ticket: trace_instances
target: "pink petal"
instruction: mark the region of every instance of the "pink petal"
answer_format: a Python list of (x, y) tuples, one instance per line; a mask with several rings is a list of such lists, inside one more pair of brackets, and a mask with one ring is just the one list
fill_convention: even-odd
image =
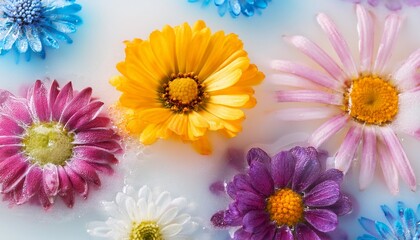
[(38, 193), (38, 199), (40, 203), (44, 208), (46, 210), (47, 210), (52, 206), (54, 202), (54, 198), (50, 197), (49, 198), (42, 187), (40, 187)]
[(98, 128), (103, 128), (108, 126), (111, 124), (111, 120), (107, 117), (96, 117), (96, 118), (89, 122), (81, 126), (80, 125), (76, 131), (77, 132), (79, 132), (91, 129)]
[(48, 197), (49, 196), (56, 196), (58, 192), (59, 188), (59, 178), (58, 173), (57, 166), (53, 164), (48, 164), (44, 166), (43, 167), (43, 184), (44, 190)]
[(33, 197), (38, 191), (41, 185), (42, 177), (42, 171), (39, 167), (35, 166), (27, 173), (24, 183), (23, 188), (23, 192), (26, 199), (29, 199)]
[(317, 129), (311, 136), (309, 140), (309, 144), (314, 147), (317, 148), (325, 141), (340, 130), (342, 129), (349, 119), (349, 117), (345, 114), (340, 114), (335, 116), (326, 122)]
[(1, 179), (2, 185), (2, 193), (6, 193), (16, 189), (14, 188), (23, 181), (28, 171), (28, 164), (25, 162), (20, 162), (19, 164), (14, 166), (14, 168), (9, 171), (7, 177)]
[(12, 136), (21, 135), (24, 131), (24, 129), (13, 119), (12, 118), (5, 115), (0, 115), (0, 136)]
[(53, 107), (59, 93), (60, 93), (59, 88), (58, 82), (55, 80), (54, 80), (51, 85), (50, 87), (48, 101), (49, 101), (49, 105), (50, 109), (53, 109)]
[(68, 164), (68, 168), (69, 167), (80, 176), (87, 182), (91, 182), (100, 187), (101, 183), (101, 182), (98, 175), (93, 167), (86, 162), (82, 160), (73, 160), (72, 162)]
[(2, 110), (5, 114), (11, 117), (16, 121), (18, 121), (24, 124), (24, 125), (28, 125), (32, 123), (32, 117), (29, 110), (26, 99), (20, 99), (13, 96), (9, 96), (7, 99), (6, 103), (4, 103)]
[(62, 123), (66, 123), (74, 114), (85, 106), (88, 105), (91, 99), (92, 89), (90, 88), (85, 88), (79, 93), (67, 104), (62, 112), (61, 116), (59, 121)]
[(78, 146), (74, 147), (73, 151), (74, 153), (74, 158), (77, 158), (82, 159), (86, 161), (91, 162), (103, 164), (113, 164), (118, 163), (118, 159), (111, 153), (101, 148), (91, 146), (87, 146), (83, 145), (85, 146)]
[(88, 162), (88, 164), (89, 164), (95, 169), (100, 172), (110, 175), (114, 173), (114, 172), (113, 168), (109, 165), (107, 164), (103, 164)]
[(420, 91), (415, 92), (404, 92), (399, 94), (399, 105), (398, 114), (396, 115), (396, 119), (392, 122), (391, 127), (397, 132), (403, 132), (410, 135), (415, 136), (415, 132), (420, 128)]
[(334, 79), (317, 70), (312, 69), (304, 65), (297, 63), (289, 61), (279, 60), (274, 60), (271, 65), (274, 69), (300, 77), (308, 80), (314, 83), (327, 88), (337, 91), (342, 91), (341, 87), (341, 83)]
[(78, 193), (82, 195), (82, 197), (86, 199), (88, 194), (88, 185), (86, 181), (82, 178), (75, 172), (70, 168), (66, 166), (64, 168), (72, 184), (74, 190)]
[(64, 108), (73, 98), (73, 92), (72, 83), (70, 82), (63, 87), (57, 96), (53, 106), (52, 109), (52, 114), (53, 120), (58, 121), (60, 118)]
[(59, 190), (58, 194), (69, 208), (72, 208), (74, 204), (74, 193), (72, 184), (65, 170), (62, 166), (58, 166), (59, 184), (60, 182)]
[(8, 136), (0, 136), (0, 147), (3, 147), (7, 145), (17, 146), (21, 146), (22, 138), (18, 136), (15, 136), (12, 135)]
[(305, 102), (320, 103), (334, 105), (342, 105), (342, 95), (329, 93), (323, 91), (311, 90), (287, 90), (283, 91), (277, 91), (277, 101), (282, 102)]
[(383, 175), (388, 188), (393, 195), (397, 195), (399, 191), (398, 181), (399, 181), (398, 177), (398, 173), (391, 155), (386, 147), (381, 144), (378, 147), (379, 162), (382, 169)]
[(326, 14), (321, 13), (317, 15), (317, 20), (321, 27), (327, 35), (331, 43), (344, 66), (348, 78), (355, 78), (359, 76), (359, 74), (347, 43), (341, 34), (338, 30), (335, 24)]
[(392, 129), (388, 127), (384, 127), (380, 129), (385, 144), (388, 148), (391, 155), (396, 168), (404, 181), (408, 184), (412, 191), (415, 191), (416, 187), (416, 177), (410, 163), (402, 146), (400, 142)]
[(413, 89), (419, 85), (419, 81), (416, 77), (417, 72), (420, 67), (420, 48), (419, 48), (408, 57), (408, 58), (401, 67), (399, 67), (393, 75), (393, 80), (396, 84), (400, 88), (407, 91)]
[(386, 0), (385, 6), (389, 9), (393, 11), (400, 10), (402, 7), (401, 2), (396, 0)]
[(399, 31), (402, 20), (400, 16), (396, 14), (390, 14), (386, 19), (384, 27), (384, 31), (382, 37), (381, 42), (379, 46), (378, 52), (373, 69), (374, 73), (381, 75), (384, 73), (384, 69), (385, 65), (390, 57), (392, 53), (392, 49)]
[(356, 5), (356, 11), (358, 22), (357, 27), (359, 38), (359, 44), (361, 72), (371, 72), (371, 68), (373, 59), (374, 39), (374, 29), (373, 20), (371, 14), (365, 8), (360, 5)]
[(22, 147), (19, 145), (8, 145), (4, 146), (1, 146), (0, 149), (0, 159), (5, 159), (14, 155), (18, 154), (21, 150)]
[(279, 111), (276, 115), (277, 118), (284, 121), (302, 121), (318, 119), (323, 119), (333, 116), (331, 115), (337, 114), (337, 113), (336, 109), (325, 107), (313, 107), (309, 108), (289, 108), (285, 110)]
[(44, 85), (40, 80), (37, 80), (34, 85), (31, 91), (32, 91), (32, 95), (29, 100), (29, 105), (35, 118), (40, 120), (41, 121), (49, 121), (51, 113), (48, 105), (48, 101), (47, 99), (48, 95), (47, 90)]
[(360, 167), (359, 186), (361, 190), (365, 189), (372, 181), (375, 173), (376, 163), (376, 135), (375, 128), (367, 126), (365, 126), (363, 133), (362, 156), (360, 163)]
[(308, 80), (294, 75), (284, 73), (281, 73), (277, 74), (272, 74), (268, 80), (272, 83), (278, 85), (290, 87), (302, 88), (307, 89), (314, 89), (319, 88), (319, 85), (314, 83), (314, 82)]
[(342, 171), (345, 174), (348, 170), (350, 167), (357, 149), (360, 143), (362, 135), (362, 131), (361, 127), (357, 126), (352, 126), (349, 130), (335, 157), (335, 168)]
[(344, 72), (330, 56), (322, 49), (318, 45), (306, 38), (302, 36), (291, 36), (284, 39), (290, 43), (316, 62), (322, 67), (335, 79), (339, 80), (340, 82), (344, 80), (345, 76)]
[(15, 170), (17, 166), (20, 166), (25, 163), (26, 164), (21, 154), (17, 154), (0, 161), (0, 182), (4, 182), (4, 180), (10, 173), (10, 172)]
[(65, 127), (66, 127), (71, 130), (75, 130), (87, 123), (89, 122), (97, 116), (101, 109), (104, 104), (103, 102), (96, 101), (90, 103), (79, 110), (71, 117), (65, 125)]
[(98, 147), (115, 154), (116, 153), (121, 153), (122, 149), (120, 143), (116, 141), (107, 141), (103, 142), (95, 143), (86, 144), (84, 145), (89, 146)]
[(90, 130), (87, 130), (76, 134), (74, 142), (76, 144), (86, 144), (102, 142), (112, 140), (118, 140), (119, 138), (117, 134), (111, 129), (94, 129)]

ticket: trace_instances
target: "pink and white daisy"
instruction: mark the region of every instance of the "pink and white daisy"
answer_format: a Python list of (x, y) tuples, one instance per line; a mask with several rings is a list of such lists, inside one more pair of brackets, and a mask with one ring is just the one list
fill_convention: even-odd
[(381, 166), (386, 183), (392, 193), (396, 194), (399, 190), (398, 179), (398, 173), (414, 192), (416, 185), (416, 177), (405, 152), (398, 138), (396, 133), (406, 133), (420, 140), (420, 48), (413, 52), (402, 65), (392, 69), (385, 67), (391, 55), (402, 21), (399, 15), (392, 13), (385, 20), (383, 33), (376, 56), (374, 56), (374, 23), (372, 14), (357, 4), (356, 9), (360, 59), (358, 63), (354, 60), (348, 45), (332, 20), (326, 15), (322, 13), (318, 14), (317, 21), (328, 37), (341, 63), (337, 63), (321, 48), (317, 44), (302, 36), (291, 36), (284, 39), (317, 63), (324, 71), (317, 70), (302, 64), (290, 61), (277, 60), (272, 63), (273, 68), (290, 76), (281, 75), (284, 80), (281, 84), (292, 85), (298, 89), (278, 91), (277, 98), (279, 102), (308, 102), (322, 105), (320, 107), (302, 108), (296, 108), (283, 111), (279, 115), (282, 120), (305, 120), (329, 118), (326, 122), (319, 127), (311, 136), (309, 140), (310, 145), (318, 147), (343, 128), (349, 127), (347, 134), (335, 156), (335, 168), (348, 172), (360, 144), (361, 148), (360, 173), (360, 189), (366, 188), (372, 181), (377, 163)]
[(26, 97), (18, 97), (5, 90), (0, 90), (0, 174), (1, 192), (11, 204), (22, 204), (29, 201), (36, 200), (46, 209), (52, 206), (58, 195), (70, 209), (74, 204), (75, 193), (80, 194), (83, 198), (87, 198), (90, 183), (100, 187), (101, 182), (97, 172), (112, 173), (111, 165), (119, 162), (114, 155), (122, 150), (119, 141), (119, 137), (110, 126), (110, 119), (100, 113), (103, 103), (91, 97), (92, 89), (86, 88), (79, 92), (73, 90), (71, 81), (61, 89), (56, 81), (54, 80), (48, 90), (44, 83), (39, 80), (28, 90)]

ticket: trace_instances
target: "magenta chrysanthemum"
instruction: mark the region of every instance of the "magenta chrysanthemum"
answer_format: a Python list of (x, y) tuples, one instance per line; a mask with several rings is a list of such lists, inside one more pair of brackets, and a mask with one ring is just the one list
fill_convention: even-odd
[(287, 109), (279, 114), (280, 118), (284, 120), (302, 120), (330, 118), (313, 133), (309, 140), (310, 145), (317, 147), (342, 129), (348, 126), (349, 130), (335, 157), (335, 167), (347, 173), (360, 144), (362, 149), (360, 163), (360, 189), (366, 188), (372, 181), (377, 163), (381, 166), (385, 180), (391, 192), (395, 194), (399, 191), (398, 180), (398, 173), (413, 191), (416, 187), (416, 177), (401, 143), (395, 133), (406, 133), (420, 140), (420, 75), (418, 71), (420, 67), (420, 48), (413, 52), (403, 64), (393, 69), (388, 69), (386, 65), (390, 58), (403, 18), (392, 12), (385, 20), (383, 33), (375, 59), (374, 57), (374, 31), (373, 14), (357, 4), (356, 11), (358, 21), (359, 47), (360, 61), (356, 62), (353, 58), (349, 47), (335, 24), (329, 17), (322, 13), (317, 16), (318, 23), (327, 35), (338, 57), (341, 61), (341, 65), (335, 61), (321, 48), (317, 44), (302, 36), (285, 37), (287, 41), (317, 63), (325, 71), (320, 71), (296, 62), (278, 60), (273, 62), (273, 68), (289, 75), (281, 75), (278, 80), (282, 84), (290, 84), (301, 89), (278, 91), (277, 96), (279, 102), (308, 102), (323, 105), (319, 107)]
[(68, 207), (73, 207), (75, 192), (86, 198), (90, 184), (100, 186), (100, 179), (97, 172), (112, 173), (111, 165), (119, 162), (114, 155), (122, 150), (119, 141), (119, 137), (110, 127), (110, 119), (100, 113), (103, 103), (91, 97), (92, 89), (86, 88), (79, 92), (73, 90), (71, 81), (61, 89), (56, 81), (53, 81), (48, 91), (43, 82), (38, 80), (28, 91), (26, 97), (18, 97), (5, 90), (0, 90), (0, 175), (1, 191), (4, 195), (4, 199), (9, 200), (11, 204), (22, 204), (29, 201), (36, 200), (46, 209), (52, 206), (58, 195)]

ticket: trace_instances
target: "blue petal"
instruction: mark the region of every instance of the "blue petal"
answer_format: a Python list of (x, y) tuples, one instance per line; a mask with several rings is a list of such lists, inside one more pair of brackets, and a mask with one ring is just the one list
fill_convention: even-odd
[(42, 29), (41, 32), (42, 32), (42, 36), (41, 38), (44, 45), (52, 48), (57, 49), (59, 48), (59, 44), (57, 40), (54, 37), (54, 36), (44, 29)]
[(224, 3), (228, 1), (224, 0), (214, 0), (214, 2), (216, 6), (220, 6), (224, 4)]
[(403, 202), (399, 201), (398, 200), (397, 207), (397, 212), (401, 220), (403, 220), (404, 212), (406, 208), (405, 204)]
[(73, 43), (73, 41), (68, 35), (57, 30), (52, 27), (46, 26), (45, 25), (44, 29), (54, 36), (57, 39), (65, 41), (69, 44)]
[(405, 231), (403, 225), (400, 221), (396, 221), (394, 225), (393, 226), (395, 232), (395, 236), (399, 239), (405, 239), (404, 234), (405, 236)]
[(268, 5), (267, 1), (263, 0), (256, 0), (255, 5), (255, 7), (263, 9), (265, 9)]
[(229, 0), (229, 7), (230, 13), (234, 16), (239, 16), (239, 15), (241, 12), (241, 6), (238, 0)]
[(56, 21), (58, 22), (52, 22), (52, 27), (59, 31), (63, 33), (72, 33), (76, 32), (77, 28), (74, 24), (67, 22), (62, 22)]
[(376, 237), (379, 237), (378, 233), (376, 228), (375, 221), (372, 220), (364, 217), (361, 217), (359, 220), (359, 222), (363, 228), (364, 229), (370, 234)]
[(254, 15), (254, 7), (251, 5), (246, 3), (242, 5), (242, 12), (245, 16), (249, 17)]
[(39, 33), (37, 29), (37, 28), (27, 25), (25, 25), (25, 34), (28, 41), (29, 45), (34, 52), (41, 52), (43, 49), (41, 41), (39, 37)]
[(21, 31), (20, 27), (16, 24), (14, 24), (9, 30), (4, 39), (3, 38), (3, 42), (2, 49), (9, 51), (13, 46), (13, 45), (21, 33)]
[(77, 12), (81, 10), (82, 9), (81, 5), (77, 4), (72, 4), (68, 5), (60, 7), (53, 7), (45, 10), (43, 14), (45, 15), (43, 16), (48, 16), (54, 14), (72, 14)]
[(54, 21), (58, 21), (67, 22), (71, 23), (75, 25), (80, 25), (84, 22), (83, 21), (80, 17), (76, 15), (71, 14), (69, 15), (53, 15), (49, 17), (49, 20)]
[(370, 235), (365, 234), (363, 235), (358, 237), (357, 240), (378, 240), (377, 238)]
[(404, 221), (411, 238), (415, 236), (416, 232), (417, 223), (417, 219), (415, 214), (413, 210), (411, 208), (407, 208), (404, 213)]
[(386, 205), (381, 205), (381, 208), (386, 218), (392, 227), (393, 225), (394, 227), (396, 220), (397, 222), (397, 220), (392, 213), (392, 210)]
[(224, 2), (224, 4), (219, 6), (218, 9), (218, 13), (220, 16), (224, 16), (226, 14), (227, 8), (228, 3), (226, 2)]
[(19, 54), (20, 53), (25, 53), (28, 49), (28, 45), (29, 47), (28, 41), (25, 36), (24, 36), (21, 34), (18, 39), (17, 39), (15, 43), (15, 47)]
[(385, 240), (398, 240), (394, 235), (391, 229), (385, 224), (381, 222), (376, 222), (376, 228), (381, 237)]

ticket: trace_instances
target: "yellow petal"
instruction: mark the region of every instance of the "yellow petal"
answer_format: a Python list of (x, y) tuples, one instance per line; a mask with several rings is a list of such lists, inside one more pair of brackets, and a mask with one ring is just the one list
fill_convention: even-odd
[(184, 136), (182, 135), (187, 135), (188, 127), (188, 116), (183, 114), (173, 114), (168, 121), (167, 127), (172, 131), (178, 135)]
[(186, 67), (186, 55), (188, 51), (193, 49), (190, 49), (190, 44), (192, 36), (192, 34), (190, 26), (186, 23), (183, 24), (175, 28), (176, 40), (176, 54), (178, 66), (178, 73), (185, 73)]
[(137, 112), (136, 115), (137, 118), (147, 123), (158, 124), (165, 121), (174, 114), (169, 110), (165, 108), (149, 108)]
[(193, 30), (194, 32), (199, 31), (207, 27), (206, 26), (206, 25), (204, 21), (203, 20), (199, 20), (197, 21), (196, 21), (193, 27)]
[(210, 29), (206, 28), (205, 28), (198, 32), (194, 34), (190, 44), (190, 48), (191, 50), (187, 52), (186, 67), (186, 72), (193, 72), (197, 73), (201, 69), (202, 65), (206, 60), (204, 56), (209, 44), (211, 33)]
[(158, 125), (154, 124), (150, 124), (144, 129), (140, 136), (140, 140), (143, 144), (148, 145), (152, 144), (156, 141), (158, 137), (157, 134), (159, 127)]
[(230, 64), (224, 68), (217, 72), (213, 74), (203, 81), (203, 82), (206, 87), (206, 91), (210, 92), (230, 87), (239, 81), (242, 75), (243, 70), (247, 67), (249, 63), (249, 59), (245, 58), (238, 58)]
[(176, 69), (175, 46), (175, 34), (173, 28), (169, 26), (165, 26), (162, 32), (158, 31), (154, 31), (150, 36), (151, 47), (156, 58), (160, 60), (160, 63), (168, 74), (176, 73)]
[(247, 103), (250, 98), (249, 95), (217, 95), (215, 96), (211, 96), (209, 100), (209, 102), (216, 104), (224, 105), (234, 107), (241, 107)]
[(239, 109), (227, 107), (225, 106), (208, 103), (205, 108), (207, 111), (219, 118), (229, 120), (235, 120), (243, 118), (245, 116), (243, 111)]
[(240, 81), (238, 81), (237, 85), (246, 86), (252, 86), (260, 84), (265, 77), (265, 75), (261, 72), (260, 72), (255, 64), (250, 64), (247, 70), (245, 72), (244, 70), (243, 76)]
[(195, 150), (199, 153), (203, 155), (208, 155), (212, 153), (212, 149), (211, 144), (206, 136), (204, 136), (195, 141), (192, 141), (192, 145)]
[(201, 114), (194, 111), (192, 111), (189, 115), (189, 121), (193, 123), (196, 126), (202, 128), (207, 128), (209, 127), (209, 123), (206, 120)]

